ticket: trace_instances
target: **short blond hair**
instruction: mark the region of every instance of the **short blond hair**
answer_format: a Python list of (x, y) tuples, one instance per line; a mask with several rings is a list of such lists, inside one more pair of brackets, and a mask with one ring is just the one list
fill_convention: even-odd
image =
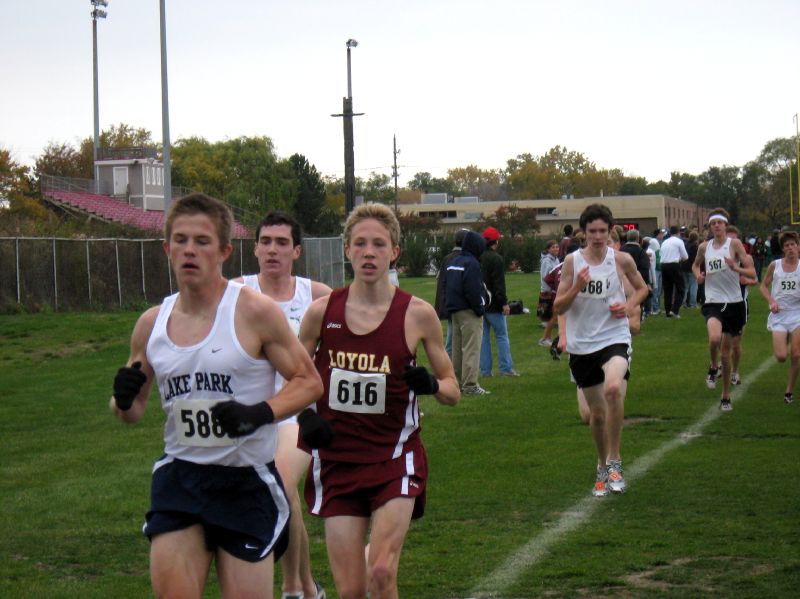
[(366, 203), (358, 206), (351, 212), (346, 221), (344, 229), (344, 239), (345, 245), (349, 245), (351, 240), (352, 230), (355, 225), (360, 222), (367, 219), (374, 219), (384, 226), (390, 234), (392, 246), (399, 246), (401, 234), (400, 224), (394, 211), (384, 204), (372, 203)]

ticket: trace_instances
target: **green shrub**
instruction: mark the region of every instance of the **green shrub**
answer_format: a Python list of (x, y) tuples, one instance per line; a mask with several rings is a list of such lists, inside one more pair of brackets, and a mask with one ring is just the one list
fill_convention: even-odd
[(399, 260), (399, 265), (405, 268), (405, 275), (416, 277), (427, 275), (430, 267), (431, 260), (426, 238), (421, 237), (409, 237), (405, 239), (401, 254)]

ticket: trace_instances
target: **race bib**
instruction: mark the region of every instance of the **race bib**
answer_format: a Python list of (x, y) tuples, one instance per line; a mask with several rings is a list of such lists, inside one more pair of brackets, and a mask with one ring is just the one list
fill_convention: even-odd
[(714, 258), (706, 260), (706, 275), (711, 274), (718, 273), (728, 269), (728, 266), (723, 258)]
[(790, 294), (798, 290), (798, 276), (786, 276), (779, 279), (778, 294)]
[(329, 395), (328, 400), (330, 409), (344, 412), (364, 414), (384, 414), (386, 402), (386, 375), (382, 373), (365, 373), (333, 368), (331, 372)]
[(585, 298), (598, 299), (605, 299), (608, 295), (611, 285), (610, 277), (605, 279), (591, 279), (584, 288), (580, 291), (579, 295)]
[(212, 400), (202, 399), (177, 399), (173, 404), (172, 410), (177, 434), (177, 440), (179, 444), (194, 447), (220, 447), (234, 445), (234, 440), (222, 431), (221, 427), (213, 421), (210, 409), (222, 400), (216, 399)]

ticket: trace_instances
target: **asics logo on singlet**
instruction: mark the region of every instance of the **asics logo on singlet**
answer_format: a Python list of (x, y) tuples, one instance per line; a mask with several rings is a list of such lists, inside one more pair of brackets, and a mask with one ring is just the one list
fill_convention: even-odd
[(327, 324), (326, 329), (341, 329), (342, 327), (343, 326), (339, 323), (334, 323), (332, 322)]

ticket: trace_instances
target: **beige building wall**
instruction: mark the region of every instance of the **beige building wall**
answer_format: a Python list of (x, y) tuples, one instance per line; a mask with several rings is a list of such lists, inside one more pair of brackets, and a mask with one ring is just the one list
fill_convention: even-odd
[(711, 210), (688, 201), (663, 195), (639, 195), (635, 196), (619, 196), (591, 197), (576, 199), (515, 200), (507, 202), (439, 203), (406, 204), (398, 208), (400, 212), (422, 215), (439, 214), (442, 218), (442, 228), (448, 230), (463, 227), (469, 228), (471, 224), (496, 211), (499, 207), (511, 205), (536, 210), (542, 236), (560, 236), (565, 224), (570, 224), (577, 229), (580, 215), (587, 206), (594, 203), (602, 203), (609, 207), (617, 224), (635, 224), (645, 235), (649, 235), (657, 228), (695, 224), (702, 228)]

